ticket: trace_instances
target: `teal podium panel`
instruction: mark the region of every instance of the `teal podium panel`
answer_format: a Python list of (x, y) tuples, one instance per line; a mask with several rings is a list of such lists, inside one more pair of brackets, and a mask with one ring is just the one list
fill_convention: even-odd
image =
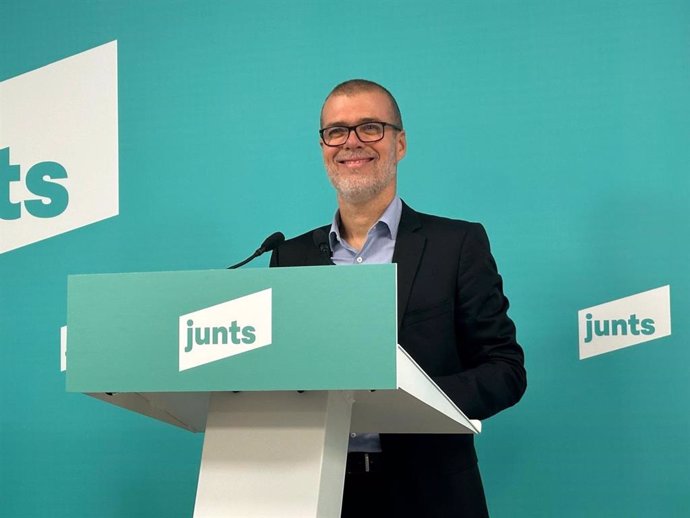
[(480, 433), (481, 423), (468, 419), (397, 343), (396, 266), (392, 264), (348, 267), (319, 267), (86, 275), (71, 276), (68, 283), (67, 390), (87, 393), (99, 399), (195, 432), (205, 431), (194, 513), (195, 518), (214, 518), (218, 516), (321, 518), (340, 517), (349, 434), (353, 431), (399, 433)]
[(70, 276), (68, 282), (67, 390), (75, 392), (156, 392), (396, 389), (396, 265), (359, 265), (351, 268), (318, 267), (81, 275)]

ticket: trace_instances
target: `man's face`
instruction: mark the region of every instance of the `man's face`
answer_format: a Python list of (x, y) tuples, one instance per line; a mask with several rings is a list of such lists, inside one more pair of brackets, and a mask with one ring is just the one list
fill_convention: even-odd
[[(382, 193), (392, 196), (395, 192), (397, 164), (404, 156), (406, 151), (406, 142), (404, 130), (399, 132), (386, 125), (383, 139), (377, 142), (363, 143), (359, 140), (354, 131), (350, 132), (348, 139), (344, 144), (336, 147), (327, 146), (321, 142), (324, 164), (331, 182), (341, 198), (352, 203), (362, 203), (370, 201)], [(350, 95), (334, 95), (327, 100), (322, 111), (322, 127), (339, 126), (354, 126), (363, 122), (376, 121), (394, 123), (392, 110), (387, 96), (377, 90)]]

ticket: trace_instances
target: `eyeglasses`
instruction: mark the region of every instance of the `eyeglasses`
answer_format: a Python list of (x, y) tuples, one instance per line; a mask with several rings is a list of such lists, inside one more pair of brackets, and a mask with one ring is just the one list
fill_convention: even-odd
[(385, 126), (389, 126), (398, 131), (402, 131), (402, 128), (385, 122), (372, 121), (363, 123), (353, 126), (333, 126), (320, 129), (319, 133), (324, 144), (331, 147), (336, 147), (345, 144), (353, 130), (359, 140), (363, 143), (377, 142), (383, 139)]

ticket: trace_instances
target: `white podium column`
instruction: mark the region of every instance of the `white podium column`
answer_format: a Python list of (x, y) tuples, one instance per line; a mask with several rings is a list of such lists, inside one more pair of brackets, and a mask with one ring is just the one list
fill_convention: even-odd
[(310, 392), (274, 392), (212, 393), (210, 401), (195, 505), (194, 518), (261, 517), (336, 518), (340, 516), (351, 412), (353, 400), (351, 392), (314, 391)]

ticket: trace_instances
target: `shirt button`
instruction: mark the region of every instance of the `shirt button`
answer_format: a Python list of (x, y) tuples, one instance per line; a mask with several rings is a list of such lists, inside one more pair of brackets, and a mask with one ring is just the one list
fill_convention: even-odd
[(357, 263), (362, 263), (363, 260), (361, 256), (359, 257), (357, 257), (356, 260)]

